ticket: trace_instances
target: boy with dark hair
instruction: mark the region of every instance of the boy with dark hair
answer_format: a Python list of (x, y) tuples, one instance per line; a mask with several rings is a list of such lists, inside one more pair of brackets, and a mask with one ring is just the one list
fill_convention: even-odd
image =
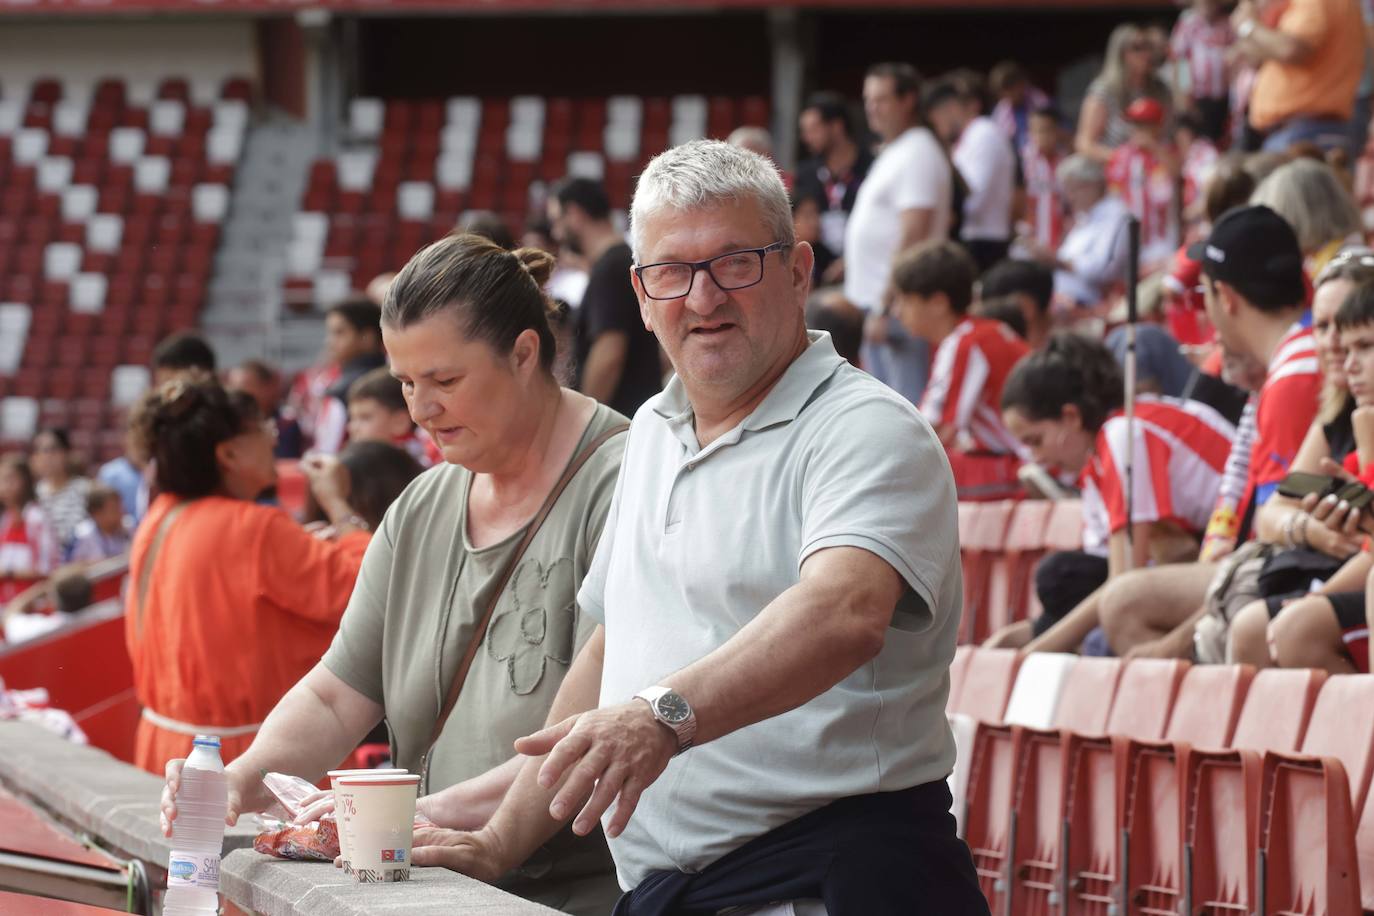
[(90, 489), (86, 498), (87, 518), (76, 526), (73, 546), (68, 560), (74, 562), (92, 562), (128, 553), (131, 545), (131, 535), (119, 493), (111, 487), (101, 484), (95, 484)]
[(368, 372), (386, 365), (381, 336), (381, 309), (368, 299), (359, 298), (342, 302), (330, 308), (326, 314), (325, 358), (328, 364), (337, 368), (337, 375), (327, 388), (314, 429), (314, 450), (328, 454), (338, 453), (347, 439), (347, 396), (352, 383)]
[(216, 370), (216, 358), (213, 350), (203, 338), (191, 332), (177, 332), (165, 338), (154, 347), (151, 360), (154, 386), (160, 385), (169, 380), (190, 374), (213, 375)]
[(976, 273), (974, 262), (961, 245), (947, 241), (934, 241), (917, 246), (900, 255), (894, 265), (892, 280), (896, 296), (896, 315), (911, 335), (925, 341), (935, 354), (930, 379), (920, 408), (948, 450), (975, 455), (1017, 455), (1022, 449), (1003, 424), (1000, 406), (1003, 384), (1015, 363), (1029, 351), (1025, 343), (1000, 321), (969, 316)]
[(425, 442), (418, 436), (405, 399), (401, 383), (385, 367), (370, 371), (353, 383), (348, 392), (348, 436), (350, 442), (376, 441), (385, 442), (403, 448), (425, 467), (431, 466), (434, 462)]
[(1054, 271), (1046, 265), (1033, 261), (1007, 259), (996, 264), (983, 275), (979, 283), (979, 297), (984, 300), (1014, 298), (1020, 306), (1025, 319), (1025, 338), (1030, 349), (1034, 350), (1042, 348), (1052, 329), (1050, 310), (1054, 289)]

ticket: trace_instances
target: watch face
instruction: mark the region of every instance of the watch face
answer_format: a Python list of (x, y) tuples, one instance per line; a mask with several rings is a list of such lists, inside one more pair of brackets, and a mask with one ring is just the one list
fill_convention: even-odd
[(655, 708), (662, 719), (669, 724), (676, 724), (686, 721), (691, 714), (691, 709), (685, 698), (674, 692), (667, 692), (656, 701)]

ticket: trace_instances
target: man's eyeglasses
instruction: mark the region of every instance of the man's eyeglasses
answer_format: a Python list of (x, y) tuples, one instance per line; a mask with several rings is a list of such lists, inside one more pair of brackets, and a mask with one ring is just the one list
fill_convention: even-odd
[(746, 288), (757, 284), (762, 281), (765, 257), (771, 252), (784, 250), (792, 246), (788, 243), (777, 242), (762, 248), (737, 250), (697, 262), (671, 261), (635, 266), (634, 270), (647, 297), (656, 300), (670, 300), (688, 296), (698, 272), (705, 270), (720, 289), (730, 291)]

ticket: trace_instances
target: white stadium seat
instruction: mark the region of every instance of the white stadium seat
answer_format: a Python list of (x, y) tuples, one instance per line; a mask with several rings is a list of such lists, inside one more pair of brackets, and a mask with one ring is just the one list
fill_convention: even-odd
[(0, 439), (28, 442), (36, 434), (39, 414), (39, 406), (37, 400), (32, 398), (10, 396), (0, 401)]
[(147, 367), (139, 365), (122, 365), (114, 367), (111, 373), (111, 400), (116, 407), (127, 407), (135, 403), (151, 383), (150, 371)]
[(244, 128), (240, 126), (215, 126), (206, 135), (206, 151), (207, 159), (211, 164), (224, 165), (236, 163), (241, 155), (244, 137)]
[(49, 139), (47, 131), (35, 128), (22, 128), (14, 132), (12, 144), (12, 158), (17, 163), (27, 165), (35, 165), (47, 154)]
[(434, 213), (435, 191), (434, 186), (427, 182), (410, 181), (400, 183), (397, 189), (397, 207), (399, 216), (406, 220), (428, 220)]
[(135, 163), (134, 180), (135, 190), (140, 193), (151, 194), (164, 193), (169, 185), (171, 170), (171, 164), (168, 158), (161, 156), (146, 156), (141, 158)]
[(160, 136), (179, 136), (184, 130), (186, 114), (185, 104), (177, 100), (162, 99), (155, 102), (152, 106), (149, 113), (149, 127), (152, 134)]
[(70, 307), (73, 312), (89, 314), (100, 313), (104, 308), (108, 285), (107, 277), (102, 273), (79, 273), (72, 280), (69, 292)]
[(212, 223), (222, 223), (227, 216), (230, 202), (229, 188), (221, 184), (196, 184), (192, 190), (192, 211), (194, 219), (199, 222)]
[(65, 222), (71, 223), (84, 222), (94, 215), (98, 204), (99, 193), (96, 187), (89, 185), (72, 185), (62, 190), (62, 217)]
[(86, 131), (89, 118), (89, 107), (86, 103), (66, 100), (57, 103), (53, 110), (53, 133), (58, 136), (69, 137), (81, 137)]
[(349, 107), (349, 133), (354, 139), (374, 140), (380, 137), (385, 119), (385, 103), (379, 98), (356, 98), (351, 101)]
[(60, 193), (70, 185), (73, 171), (73, 164), (71, 159), (63, 156), (45, 156), (37, 162), (36, 181), (38, 190), (45, 193), (54, 194)]
[(583, 151), (570, 153), (567, 159), (566, 172), (568, 176), (587, 178), (599, 181), (603, 180), (605, 175), (605, 161), (601, 154), (596, 152)]
[(122, 242), (123, 218), (117, 214), (95, 214), (88, 219), (86, 226), (86, 245), (92, 252), (113, 253), (118, 251)]
[(352, 150), (340, 154), (337, 158), (337, 177), (340, 188), (347, 191), (365, 191), (370, 189), (377, 159), (376, 152), (369, 150)]
[(109, 158), (113, 163), (131, 165), (143, 155), (146, 139), (144, 132), (140, 128), (130, 127), (120, 127), (111, 131), (109, 137)]
[(55, 242), (47, 245), (44, 250), (44, 275), (48, 281), (61, 281), (70, 280), (79, 270), (82, 258), (82, 249), (79, 244), (66, 242)]

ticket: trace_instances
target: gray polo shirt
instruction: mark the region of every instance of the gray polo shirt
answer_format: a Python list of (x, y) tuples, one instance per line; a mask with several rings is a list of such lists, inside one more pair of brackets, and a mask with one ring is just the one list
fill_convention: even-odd
[(678, 378), (637, 411), (602, 540), (579, 594), (580, 607), (606, 624), (606, 652), (600, 703), (614, 706), (717, 649), (799, 578), (800, 563), (819, 549), (856, 546), (885, 559), (907, 582), (880, 654), (830, 690), (799, 708), (679, 755), (643, 797), (624, 834), (610, 843), (622, 886), (632, 888), (654, 869), (699, 870), (751, 839), (844, 796), (902, 789), (942, 779), (953, 769), (954, 745), (944, 713), (962, 598), (955, 491), (949, 465), (936, 435), (909, 402), (838, 356), (827, 333), (810, 333), (811, 344), (749, 417), (703, 450), (696, 441), (691, 408)]

